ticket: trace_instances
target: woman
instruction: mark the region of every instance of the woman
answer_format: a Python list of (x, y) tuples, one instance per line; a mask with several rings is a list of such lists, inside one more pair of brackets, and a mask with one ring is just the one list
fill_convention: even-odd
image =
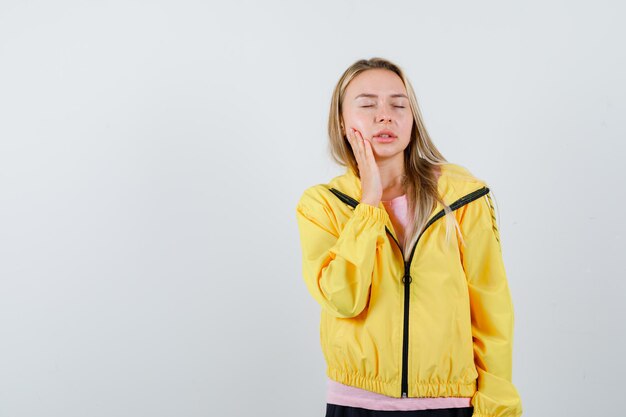
[(411, 84), (398, 66), (381, 58), (357, 61), (345, 71), (334, 90), (328, 125), (332, 157), (347, 170), (344, 174), (304, 190), (296, 210), (303, 256), (302, 269), (306, 287), (321, 307), (320, 341), (328, 369), (327, 416), (424, 416), (519, 417), (522, 413), (521, 401), (512, 381), (513, 308), (503, 263), (495, 212), (486, 183), (459, 165), (448, 163), (432, 142), (426, 130)]

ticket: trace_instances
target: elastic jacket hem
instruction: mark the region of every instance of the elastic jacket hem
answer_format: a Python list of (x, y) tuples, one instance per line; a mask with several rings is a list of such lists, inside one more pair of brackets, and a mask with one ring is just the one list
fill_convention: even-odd
[[(377, 379), (368, 378), (358, 374), (353, 374), (333, 368), (327, 367), (327, 376), (336, 381), (346, 385), (358, 387), (366, 390), (380, 393), (384, 395), (396, 398), (400, 398), (399, 392), (400, 380), (388, 382)], [(477, 385), (475, 380), (469, 383), (455, 383), (443, 382), (439, 383), (425, 382), (418, 382), (412, 381), (410, 396), (415, 397), (472, 397), (477, 390)]]

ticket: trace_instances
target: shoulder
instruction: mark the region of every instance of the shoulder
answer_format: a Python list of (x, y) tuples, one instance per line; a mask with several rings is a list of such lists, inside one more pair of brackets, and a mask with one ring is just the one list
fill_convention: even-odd
[(448, 182), (456, 188), (460, 190), (482, 187), (487, 185), (486, 181), (476, 176), (466, 167), (459, 164), (445, 162), (447, 163), (441, 165), (442, 175), (444, 175)]
[(322, 204), (327, 202), (330, 192), (329, 188), (327, 184), (316, 184), (308, 187), (303, 190), (300, 196), (298, 201), (298, 205), (313, 205)]
[(299, 198), (296, 205), (296, 210), (297, 214), (302, 215), (311, 219), (316, 218), (333, 218), (335, 209), (333, 199), (336, 199), (330, 190), (328, 184), (319, 183), (319, 184), (312, 185), (304, 189)]
[(298, 207), (309, 207), (318, 210), (324, 207), (328, 210), (340, 210), (344, 208), (345, 204), (341, 202), (331, 190), (333, 188), (337, 189), (352, 196), (355, 192), (355, 175), (351, 172), (347, 171), (344, 173), (330, 178), (327, 183), (320, 183), (312, 185), (304, 189), (300, 196), (298, 203)]
[(323, 230), (337, 237), (342, 223), (349, 214), (345, 213), (347, 205), (341, 204), (337, 198), (329, 189), (329, 184), (315, 184), (304, 189), (298, 201), (295, 209), (298, 222), (303, 231), (308, 230), (307, 227), (314, 226), (315, 230)]
[(484, 230), (493, 230), (499, 239), (498, 225), (497, 225), (495, 208), (491, 196), (491, 190), (487, 181), (474, 175), (468, 168), (457, 164), (446, 164), (447, 171), (449, 180), (457, 190), (459, 195), (466, 195), (481, 190), (483, 191), (478, 198), (475, 198), (457, 210), (457, 217), (461, 227), (464, 231), (469, 232)]

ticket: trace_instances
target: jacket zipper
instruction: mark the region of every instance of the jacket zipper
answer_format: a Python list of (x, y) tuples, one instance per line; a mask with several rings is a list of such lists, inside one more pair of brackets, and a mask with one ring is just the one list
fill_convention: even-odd
[[(386, 231), (391, 237), (398, 247), (402, 255), (404, 266), (404, 271), (402, 279), (404, 286), (404, 309), (403, 332), (402, 363), (401, 397), (404, 398), (408, 397), (408, 366), (409, 314), (410, 292), (410, 284), (412, 280), (410, 273), (411, 262), (416, 248), (423, 233), (437, 220), (445, 215), (445, 210), (441, 209), (426, 225), (419, 235), (411, 250), (409, 261), (405, 260), (404, 253), (401, 246), (389, 229), (385, 226)], [(489, 192), (489, 188), (485, 186), (470, 193), (458, 199), (449, 206), (452, 212), (453, 211), (481, 197)], [(361, 202), (331, 187), (330, 190), (334, 194), (342, 201), (354, 208)]]

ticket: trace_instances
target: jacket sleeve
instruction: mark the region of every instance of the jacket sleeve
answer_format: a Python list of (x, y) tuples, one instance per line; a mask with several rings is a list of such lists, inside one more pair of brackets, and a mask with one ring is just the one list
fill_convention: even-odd
[(355, 317), (363, 311), (368, 302), (375, 261), (376, 247), (386, 238), (385, 224), (388, 215), (385, 210), (365, 203), (360, 203), (354, 208), (348, 221), (338, 230), (335, 217), (330, 206), (322, 198), (307, 190), (302, 196), (296, 208), (296, 213), (299, 230), (302, 253), (302, 274), (308, 290), (319, 304), (334, 317), (345, 318)]
[(514, 312), (504, 266), (498, 228), (490, 194), (486, 195), (466, 205), (460, 224), (465, 244), (460, 250), (469, 290), (474, 357), (476, 367), (478, 374), (477, 389), (470, 402), (474, 408), (473, 417), (517, 417), (522, 415), (521, 399), (512, 381), (512, 359)]

